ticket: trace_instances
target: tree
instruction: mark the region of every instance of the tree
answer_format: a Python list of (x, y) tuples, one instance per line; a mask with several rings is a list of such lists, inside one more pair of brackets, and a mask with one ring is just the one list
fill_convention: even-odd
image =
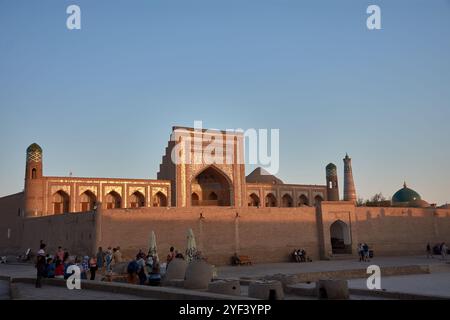
[(381, 192), (376, 194), (370, 199), (370, 202), (374, 203), (378, 203), (381, 202), (386, 201), (386, 199), (382, 194)]
[(356, 206), (364, 206), (366, 202), (362, 197), (358, 197), (357, 201), (356, 202)]

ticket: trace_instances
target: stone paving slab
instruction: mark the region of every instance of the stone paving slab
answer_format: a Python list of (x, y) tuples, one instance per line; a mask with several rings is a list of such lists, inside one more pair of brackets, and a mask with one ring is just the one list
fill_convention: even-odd
[(226, 266), (218, 267), (218, 278), (258, 278), (270, 275), (280, 274), (289, 275), (293, 275), (301, 273), (322, 272), (347, 270), (358, 269), (365, 269), (370, 265), (375, 264), (381, 267), (392, 267), (411, 266), (415, 265), (420, 266), (437, 265), (441, 265), (445, 262), (439, 259), (429, 259), (425, 256), (409, 256), (405, 257), (376, 257), (369, 262), (360, 262), (356, 259), (348, 260), (341, 260), (319, 261), (300, 263), (291, 262), (287, 263), (255, 264), (251, 266)]
[[(442, 297), (450, 299), (450, 273), (442, 272), (437, 273), (418, 275), (382, 277), (381, 280), (381, 288), (389, 292), (394, 292), (410, 294), (414, 294), (428, 296)], [(366, 283), (367, 279), (353, 279), (349, 281), (349, 288), (360, 289), (367, 289)]]
[(14, 283), (15, 289), (14, 288), (15, 294), (14, 300), (153, 300), (153, 299), (130, 295), (111, 292), (98, 291), (82, 289), (80, 290), (69, 290), (67, 288), (49, 285), (45, 285), (41, 288), (35, 288), (35, 285), (24, 283)]
[(0, 300), (8, 300), (10, 299), (9, 292), (9, 281), (0, 280)]

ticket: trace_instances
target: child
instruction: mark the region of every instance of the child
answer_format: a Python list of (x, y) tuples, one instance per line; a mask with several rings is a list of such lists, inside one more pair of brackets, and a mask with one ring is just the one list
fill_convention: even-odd
[(55, 263), (54, 263), (52, 258), (50, 258), (47, 260), (46, 273), (47, 278), (55, 278)]

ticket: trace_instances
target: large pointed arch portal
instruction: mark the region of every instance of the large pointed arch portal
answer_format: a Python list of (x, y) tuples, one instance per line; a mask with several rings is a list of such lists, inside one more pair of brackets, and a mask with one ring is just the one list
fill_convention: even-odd
[(199, 173), (193, 180), (191, 186), (191, 191), (192, 198), (191, 206), (229, 206), (232, 204), (231, 195), (231, 183), (226, 175), (220, 170), (214, 166), (210, 166)]
[(347, 254), (352, 253), (351, 247), (352, 243), (351, 239), (350, 230), (347, 224), (341, 220), (336, 220), (330, 227), (330, 231), (332, 250), (332, 254)]

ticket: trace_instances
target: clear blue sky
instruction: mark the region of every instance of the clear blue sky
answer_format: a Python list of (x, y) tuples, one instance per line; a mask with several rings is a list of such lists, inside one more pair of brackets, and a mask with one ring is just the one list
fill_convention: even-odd
[[(440, 203), (450, 202), (450, 0), (418, 1), (371, 1), (229, 0), (37, 1), (0, 0), (0, 196), (22, 190), (26, 147), (34, 141), (44, 147), (44, 169), (46, 175), (66, 175), (110, 177), (155, 178), (173, 124), (191, 126), (194, 120), (201, 120), (207, 128), (279, 128), (281, 141), (281, 169), (278, 176), (286, 182), (325, 184), (325, 166), (330, 162), (337, 163), (342, 190), (342, 159), (347, 151), (352, 158), (358, 195), (366, 198), (378, 192), (390, 197), (405, 181), (428, 201)], [(369, 31), (366, 27), (366, 9), (369, 4), (378, 4), (382, 11), (382, 31)], [(66, 7), (71, 4), (80, 5), (82, 13), (82, 30), (70, 31), (66, 28)]]

